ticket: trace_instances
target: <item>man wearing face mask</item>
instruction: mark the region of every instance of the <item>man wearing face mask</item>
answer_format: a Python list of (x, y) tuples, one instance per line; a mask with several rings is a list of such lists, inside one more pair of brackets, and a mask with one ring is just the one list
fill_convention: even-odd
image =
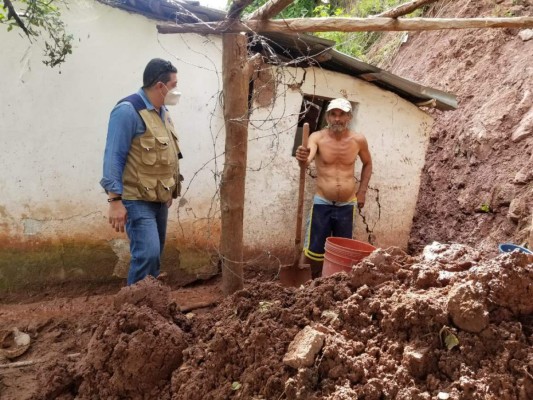
[[(352, 118), (352, 107), (350, 102), (343, 98), (331, 100), (326, 110), (326, 118), (328, 125), (325, 129), (313, 133), (309, 138), (308, 149), (300, 145), (296, 152), (297, 161), (309, 165), (314, 159), (317, 172), (316, 190), (307, 226), (301, 263), (311, 265), (313, 279), (321, 275), (324, 256), (326, 239), (330, 236), (352, 238), (353, 222), (356, 206), (363, 208), (369, 181), (372, 173), (372, 162), (366, 138), (361, 134), (350, 131), (349, 124)], [(360, 183), (357, 187), (354, 175), (355, 163), (358, 156), (363, 164)]]
[(177, 104), (180, 94), (177, 90), (177, 69), (168, 61), (157, 58), (151, 60), (145, 68), (143, 75), (143, 87), (133, 94), (119, 101), (110, 114), (103, 166), (103, 176), (100, 183), (108, 195), (109, 211), (109, 222), (116, 232), (127, 232), (130, 242), (131, 262), (127, 282), (129, 286), (150, 275), (158, 278), (160, 272), (160, 261), (165, 241), (168, 212), (173, 200), (180, 195), (182, 177), (179, 173), (179, 160), (181, 156), (177, 135), (166, 106)]

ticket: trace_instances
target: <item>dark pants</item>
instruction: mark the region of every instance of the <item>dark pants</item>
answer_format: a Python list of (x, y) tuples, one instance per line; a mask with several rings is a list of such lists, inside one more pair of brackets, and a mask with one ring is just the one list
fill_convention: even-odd
[(332, 204), (313, 204), (307, 223), (307, 227), (306, 236), (304, 242), (304, 253), (309, 259), (317, 261), (323, 261), (324, 257), (326, 239), (331, 236), (337, 237), (352, 238), (353, 232), (353, 224), (355, 208), (355, 203), (336, 205), (332, 201)]

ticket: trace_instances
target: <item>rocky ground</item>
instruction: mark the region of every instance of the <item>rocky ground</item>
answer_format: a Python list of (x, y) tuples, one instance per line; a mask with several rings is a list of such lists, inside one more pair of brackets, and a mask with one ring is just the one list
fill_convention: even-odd
[(353, 268), (352, 272), (319, 279), (297, 289), (282, 288), (274, 282), (256, 282), (224, 300), (216, 307), (201, 313), (182, 312), (176, 294), (156, 280), (149, 279), (82, 309), (66, 300), (64, 313), (58, 310), (45, 321), (29, 318), (14, 318), (13, 314), (2, 315), (2, 319), (30, 333), (35, 347), (30, 356), (43, 361), (30, 367), (0, 370), (0, 394), (3, 399), (227, 399), (436, 399), (533, 399), (533, 260), (520, 253), (505, 254), (489, 259), (468, 246), (433, 243), (419, 257), (412, 257), (397, 248), (379, 250)]

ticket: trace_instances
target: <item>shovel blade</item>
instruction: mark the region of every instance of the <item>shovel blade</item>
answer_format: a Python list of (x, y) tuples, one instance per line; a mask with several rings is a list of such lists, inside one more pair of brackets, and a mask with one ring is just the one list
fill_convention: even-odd
[(312, 279), (311, 269), (309, 264), (292, 264), (281, 266), (279, 276), (281, 285), (285, 287), (298, 287), (303, 284), (304, 284)]

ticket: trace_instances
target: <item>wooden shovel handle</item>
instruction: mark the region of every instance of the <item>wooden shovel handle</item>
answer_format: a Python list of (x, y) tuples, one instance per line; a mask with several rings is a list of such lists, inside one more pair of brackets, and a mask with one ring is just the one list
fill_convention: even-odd
[[(305, 184), (306, 162), (300, 162), (300, 166), (299, 189), (298, 196), (297, 219), (295, 241), (296, 247), (300, 248), (302, 233), (301, 235), (302, 228), (303, 206), (304, 195), (305, 189)], [(306, 148), (308, 147), (309, 130), (310, 130), (308, 122), (303, 125), (302, 146)]]

